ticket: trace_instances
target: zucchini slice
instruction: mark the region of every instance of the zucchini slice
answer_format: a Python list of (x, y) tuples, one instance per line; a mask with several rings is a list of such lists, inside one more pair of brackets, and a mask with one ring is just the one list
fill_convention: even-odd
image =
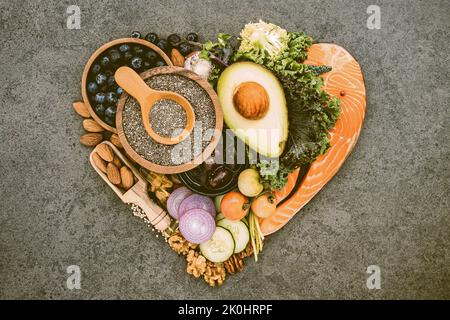
[(200, 250), (203, 256), (207, 259), (212, 262), (218, 263), (223, 262), (227, 260), (233, 255), (235, 248), (235, 242), (232, 235), (230, 231), (222, 227), (217, 226), (215, 231), (211, 239), (206, 242), (200, 244)]
[(234, 253), (239, 253), (245, 249), (250, 239), (250, 235), (249, 230), (247, 226), (244, 222), (240, 221), (233, 221), (225, 218), (217, 222), (217, 225), (222, 227), (230, 231), (233, 237), (236, 244), (235, 246)]

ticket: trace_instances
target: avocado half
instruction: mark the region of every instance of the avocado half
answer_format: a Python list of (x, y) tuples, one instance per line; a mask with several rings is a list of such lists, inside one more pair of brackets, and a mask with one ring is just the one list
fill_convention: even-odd
[[(269, 70), (258, 64), (251, 62), (238, 62), (226, 68), (221, 75), (218, 81), (217, 88), (218, 97), (222, 108), (225, 122), (229, 128), (233, 130), (234, 134), (257, 152), (266, 157), (277, 157), (281, 155), (284, 149), (288, 135), (288, 118), (286, 101), (283, 89), (279, 81)], [(235, 94), (247, 83), (255, 83), (266, 90), (264, 96), (269, 98), (264, 100), (268, 105), (262, 117), (257, 119), (251, 119), (243, 116), (244, 113), (239, 111), (239, 107), (236, 103)], [(248, 101), (241, 101), (247, 109), (252, 107), (257, 104), (256, 101), (261, 100), (252, 93), (246, 94), (242, 94)]]

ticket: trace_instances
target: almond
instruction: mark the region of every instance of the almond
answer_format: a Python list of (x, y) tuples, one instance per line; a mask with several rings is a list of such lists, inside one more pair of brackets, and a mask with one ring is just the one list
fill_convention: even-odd
[(171, 52), (171, 57), (172, 63), (176, 66), (180, 67), (184, 67), (185, 59), (184, 57), (177, 49), (173, 48)]
[(108, 162), (112, 162), (114, 158), (114, 153), (110, 146), (104, 143), (97, 146), (96, 149), (97, 152), (102, 159)]
[(99, 144), (103, 139), (103, 135), (100, 133), (86, 133), (80, 137), (80, 143), (86, 146), (94, 147), (95, 146)]
[(121, 149), (123, 148), (123, 147), (117, 134), (112, 134), (110, 138), (110, 142), (117, 147)]
[(105, 161), (95, 152), (92, 156), (93, 161), (96, 167), (102, 171), (104, 173), (108, 172), (107, 171), (107, 165)]
[(104, 128), (99, 125), (94, 119), (86, 119), (84, 120), (83, 121), (83, 127), (87, 132), (91, 132), (96, 133), (105, 131), (104, 130)]
[(121, 176), (118, 168), (112, 163), (108, 163), (107, 166), (107, 176), (110, 182), (116, 185), (119, 185), (121, 182)]
[(85, 118), (89, 118), (91, 117), (89, 112), (88, 109), (84, 103), (80, 101), (77, 101), (73, 103), (73, 107), (76, 112), (81, 116)]
[(123, 188), (126, 190), (130, 189), (133, 185), (134, 183), (134, 176), (132, 172), (128, 167), (124, 166), (122, 166), (120, 170), (120, 175), (122, 183)]
[(115, 154), (113, 161), (112, 161), (114, 165), (116, 165), (119, 169), (122, 165), (122, 162), (118, 156), (116, 155)]

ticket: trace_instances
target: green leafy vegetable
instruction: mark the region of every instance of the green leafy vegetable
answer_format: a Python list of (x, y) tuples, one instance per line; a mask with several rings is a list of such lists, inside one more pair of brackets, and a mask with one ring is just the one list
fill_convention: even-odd
[(240, 44), (235, 37), (225, 34), (219, 34), (216, 42), (209, 41), (205, 43), (200, 56), (213, 62), (213, 69), (209, 79), (214, 88), (223, 69), (233, 62), (245, 60), (252, 61), (264, 66), (273, 72), (282, 83), (288, 106), (288, 115), (290, 123), (288, 141), (280, 160), (259, 160), (256, 166), (266, 184), (274, 191), (283, 188), (287, 182), (287, 175), (296, 168), (312, 163), (320, 154), (324, 154), (330, 147), (330, 143), (327, 137), (329, 131), (335, 124), (340, 114), (340, 100), (331, 97), (321, 89), (324, 80), (319, 75), (330, 71), (332, 67), (324, 66), (312, 66), (301, 63), (307, 58), (307, 51), (313, 42), (312, 38), (303, 33), (289, 32), (273, 24), (260, 21), (259, 23), (247, 24), (240, 34)]
[[(252, 46), (250, 41), (245, 46), (241, 45), (239, 51), (234, 55), (234, 60), (249, 60), (264, 66), (273, 72), (281, 82), (285, 93), (288, 107), (288, 116), (290, 124), (288, 142), (281, 158), (281, 163), (279, 170), (283, 169), (288, 172), (303, 165), (311, 164), (320, 154), (324, 154), (329, 148), (328, 132), (335, 124), (340, 112), (339, 100), (332, 98), (322, 89), (323, 79), (317, 75), (330, 70), (325, 66), (310, 66), (302, 63), (307, 57), (307, 50), (312, 45), (313, 39), (303, 33), (288, 33), (288, 42), (276, 55), (272, 55), (266, 50), (261, 50), (261, 44)], [(282, 179), (284, 171), (280, 173), (268, 175), (268, 180), (279, 186), (285, 181)], [(252, 35), (247, 32), (246, 37), (250, 39), (259, 38), (259, 35)]]
[(318, 76), (324, 73), (330, 72), (332, 69), (332, 67), (324, 65), (320, 66), (310, 66), (308, 67), (310, 71), (314, 73), (314, 75)]
[(228, 34), (220, 33), (217, 38), (216, 42), (211, 41), (207, 41), (203, 46), (202, 50), (200, 53), (200, 58), (208, 60), (212, 62), (212, 70), (210, 75), (208, 79), (212, 86), (216, 88), (217, 81), (223, 69), (227, 67), (232, 61), (231, 60), (238, 46), (237, 39)]
[(338, 99), (330, 97), (326, 92), (320, 89), (323, 84), (323, 80), (306, 69), (301, 74), (299, 71), (296, 77), (292, 77), (288, 74), (280, 77), (281, 82), (285, 91), (288, 107), (288, 117), (291, 124), (289, 129), (289, 133), (287, 145), (281, 159), (283, 165), (293, 169), (305, 165), (312, 163), (320, 154), (326, 153), (330, 146), (327, 136), (329, 131), (335, 124), (339, 116), (340, 110), (340, 103)]
[(258, 170), (263, 181), (265, 185), (266, 189), (275, 190), (281, 190), (286, 184), (288, 180), (288, 176), (293, 170), (287, 167), (282, 164), (277, 160), (261, 160), (254, 167)]

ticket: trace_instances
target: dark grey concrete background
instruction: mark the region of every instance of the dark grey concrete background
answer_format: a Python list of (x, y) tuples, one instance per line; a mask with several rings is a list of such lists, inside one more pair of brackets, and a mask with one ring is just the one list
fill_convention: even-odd
[[(449, 1), (206, 1), (9, 1), (1, 0), (0, 133), (0, 298), (109, 298), (213, 298), (262, 298), (266, 299), (301, 298), (450, 298), (449, 109), (449, 54), (450, 8)], [(359, 60), (365, 75), (367, 90), (367, 111), (365, 124), (356, 148), (339, 173), (286, 227), (269, 238), (259, 262), (249, 261), (244, 272), (229, 278), (221, 288), (213, 288), (185, 274), (185, 262), (151, 234), (95, 173), (88, 163), (88, 150), (77, 142), (82, 131), (81, 120), (71, 109), (72, 100), (80, 99), (80, 81), (83, 68), (91, 53), (105, 41), (128, 35), (132, 30), (155, 31), (166, 36), (170, 33), (196, 31), (207, 39), (219, 32), (238, 33), (245, 23), (262, 18), (292, 30), (303, 30), (321, 42), (334, 42), (347, 48)], [(65, 10), (69, 4), (78, 4), (83, 12), (81, 30), (67, 30)], [(66, 266), (78, 264), (82, 272), (82, 289), (70, 291), (66, 287)], [(382, 290), (366, 289), (366, 267), (373, 264), (380, 266), (382, 273)], [(372, 3), (381, 7), (382, 30), (368, 30), (366, 9)]]

